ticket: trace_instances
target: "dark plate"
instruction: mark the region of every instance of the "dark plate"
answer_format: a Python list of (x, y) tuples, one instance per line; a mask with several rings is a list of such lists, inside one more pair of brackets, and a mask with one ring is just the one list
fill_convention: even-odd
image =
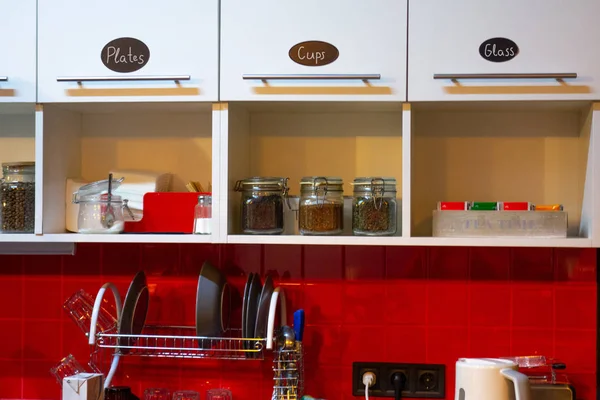
[[(246, 330), (247, 338), (255, 338), (255, 328), (258, 309), (260, 297), (262, 289), (262, 285), (260, 275), (257, 273), (253, 275), (252, 280), (249, 291), (248, 300), (248, 304), (246, 312)], [(247, 358), (253, 358), (254, 354), (252, 353), (247, 353)]]
[(196, 304), (196, 332), (197, 336), (212, 337), (220, 337), (224, 331), (228, 328), (230, 311), (230, 292), (225, 278), (219, 269), (207, 262), (205, 262), (202, 267), (198, 281)]
[[(249, 296), (250, 292), (250, 288), (252, 281), (254, 273), (250, 272), (248, 275), (244, 290), (242, 309), (242, 324), (241, 322), (242, 336), (243, 338), (247, 338), (247, 326), (246, 322), (248, 303)], [(244, 343), (244, 349), (245, 347), (245, 341)]]
[(266, 276), (265, 280), (259, 300), (258, 309), (254, 333), (254, 337), (259, 338), (265, 338), (267, 331), (268, 319), (270, 304), (271, 297), (274, 290), (273, 280), (270, 276)]
[[(121, 335), (138, 335), (142, 333), (147, 316), (149, 300), (149, 295), (145, 273), (143, 271), (139, 271), (132, 280), (126, 295), (120, 320), (118, 324), (118, 333)], [(133, 345), (133, 341), (126, 338), (119, 338), (119, 346), (129, 346)], [(129, 353), (129, 349), (122, 348), (120, 353), (125, 354)]]

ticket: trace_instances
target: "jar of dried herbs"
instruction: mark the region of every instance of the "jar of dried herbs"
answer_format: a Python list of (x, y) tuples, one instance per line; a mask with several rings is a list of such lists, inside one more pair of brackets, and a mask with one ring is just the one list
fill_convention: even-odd
[(0, 182), (0, 232), (5, 233), (33, 233), (35, 220), (35, 162), (18, 162), (16, 163), (2, 163), (2, 170), (3, 176)]
[(354, 235), (382, 236), (387, 235), (394, 235), (397, 230), (397, 217), (396, 182), (395, 178), (369, 177), (356, 178), (353, 182), (353, 207), (352, 226)]
[(343, 183), (342, 179), (335, 177), (304, 177), (301, 181), (301, 195), (299, 207), (299, 230), (302, 235), (333, 235), (340, 234), (343, 229), (343, 210), (344, 206), (343, 189)]
[(241, 192), (241, 231), (246, 234), (281, 234), (284, 229), (284, 200), (287, 196), (288, 190), (287, 183), (288, 179), (279, 177), (254, 177), (241, 180), (236, 182), (235, 190)]

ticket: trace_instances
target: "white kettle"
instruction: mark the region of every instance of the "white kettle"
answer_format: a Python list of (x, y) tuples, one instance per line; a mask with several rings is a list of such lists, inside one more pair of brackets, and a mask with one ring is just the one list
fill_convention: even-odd
[(531, 393), (529, 381), (527, 376), (519, 372), (517, 364), (510, 360), (505, 359), (483, 358), (461, 358), (456, 363), (456, 387), (455, 400), (531, 400)]

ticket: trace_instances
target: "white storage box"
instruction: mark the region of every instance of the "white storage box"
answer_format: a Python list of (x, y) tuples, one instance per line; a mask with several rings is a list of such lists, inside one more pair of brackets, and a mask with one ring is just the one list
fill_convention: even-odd
[(433, 215), (433, 237), (528, 237), (551, 238), (565, 238), (567, 234), (567, 213), (563, 211), (444, 211), (434, 210)]
[(102, 374), (94, 373), (79, 373), (79, 374), (63, 378), (62, 393), (62, 400), (104, 400), (104, 377)]

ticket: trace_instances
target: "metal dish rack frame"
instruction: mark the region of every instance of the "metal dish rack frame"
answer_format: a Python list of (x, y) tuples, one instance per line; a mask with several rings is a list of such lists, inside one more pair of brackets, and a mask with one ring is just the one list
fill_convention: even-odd
[[(271, 350), (277, 336), (274, 327), (274, 311), (280, 295), (281, 325), (286, 325), (285, 294), (279, 287), (274, 289), (268, 325), (268, 338), (243, 338), (241, 329), (230, 329), (221, 337), (196, 336), (196, 327), (177, 326), (146, 325), (141, 334), (118, 334), (116, 325), (108, 331), (96, 332), (96, 326), (103, 296), (108, 288), (114, 293), (117, 310), (117, 321), (121, 318), (121, 299), (117, 288), (111, 283), (105, 283), (99, 291), (95, 301), (88, 336), (89, 343), (93, 348), (90, 355), (90, 364), (97, 372), (103, 359), (102, 354), (104, 349), (112, 353), (111, 367), (104, 382), (107, 388), (117, 368), (121, 356), (138, 356), (142, 357), (227, 360), (265, 360), (265, 349)], [(301, 342), (296, 341), (292, 349), (276, 349), (273, 354), (273, 368), (274, 378), (272, 400), (297, 400), (303, 396), (304, 388), (304, 350)]]
[(196, 336), (195, 327), (175, 326), (145, 326), (144, 331), (138, 335), (126, 335), (115, 333), (96, 333), (96, 350), (105, 349), (113, 350), (114, 355), (171, 358), (219, 359), (238, 360), (263, 360), (267, 340), (263, 338), (241, 338), (241, 330), (228, 330), (223, 337), (210, 337)]

